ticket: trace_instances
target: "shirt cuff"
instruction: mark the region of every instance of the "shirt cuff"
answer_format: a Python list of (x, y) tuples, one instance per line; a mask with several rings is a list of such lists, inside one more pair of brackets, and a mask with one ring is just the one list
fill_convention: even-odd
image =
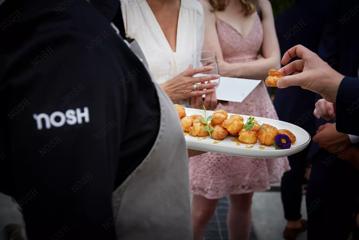
[(359, 143), (359, 136), (352, 135), (348, 135), (349, 138), (351, 143), (354, 144)]

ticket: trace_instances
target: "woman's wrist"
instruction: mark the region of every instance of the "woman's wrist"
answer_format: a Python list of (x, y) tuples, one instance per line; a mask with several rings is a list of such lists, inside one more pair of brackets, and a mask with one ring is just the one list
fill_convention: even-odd
[(242, 68), (240, 67), (241, 65), (240, 63), (236, 63), (235, 66), (230, 63), (223, 61), (218, 64), (219, 68), (219, 72), (221, 76), (226, 76), (231, 77), (229, 76), (237, 77), (241, 77), (242, 75)]
[(219, 74), (223, 76), (228, 76), (228, 63), (224, 61), (220, 62), (219, 61), (218, 66)]

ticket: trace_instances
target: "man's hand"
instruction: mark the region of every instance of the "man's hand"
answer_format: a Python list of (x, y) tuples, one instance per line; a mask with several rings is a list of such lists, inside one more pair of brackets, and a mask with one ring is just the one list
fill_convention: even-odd
[(351, 144), (350, 140), (347, 134), (341, 133), (339, 133), (336, 129), (336, 128), (335, 124), (330, 124), (328, 123), (323, 125), (318, 129), (317, 134), (313, 137), (313, 141), (319, 144), (320, 147), (333, 154), (337, 154), (347, 149)]
[(359, 149), (356, 147), (352, 146), (341, 152), (336, 156), (341, 159), (350, 162), (355, 168), (359, 170)]
[(335, 108), (333, 103), (329, 102), (324, 99), (321, 99), (316, 102), (315, 107), (314, 114), (318, 119), (321, 118), (325, 119), (325, 120), (329, 121), (334, 119), (336, 115), (335, 112)]
[[(285, 65), (280, 71), (284, 77), (278, 81), (278, 88), (286, 88), (292, 86), (299, 86), (303, 88), (319, 94), (324, 98), (330, 102), (335, 102), (336, 100), (337, 92), (341, 82), (343, 80), (344, 76), (333, 69), (316, 54), (303, 46), (297, 45), (286, 52), (282, 59), (282, 64)], [(289, 61), (298, 57), (299, 59), (292, 62)]]

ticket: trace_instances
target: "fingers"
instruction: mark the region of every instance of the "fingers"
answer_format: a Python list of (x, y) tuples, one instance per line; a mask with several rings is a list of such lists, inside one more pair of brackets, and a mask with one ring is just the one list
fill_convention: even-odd
[(195, 91), (190, 92), (190, 97), (196, 97), (209, 94), (213, 93), (216, 90), (213, 88), (211, 89), (206, 89)]
[(212, 110), (216, 108), (217, 107), (217, 103), (218, 103), (216, 98), (214, 96), (213, 98), (213, 93), (212, 96), (210, 100), (210, 109), (212, 109)]
[(217, 105), (217, 101), (216, 96), (214, 91), (212, 94), (207, 94), (204, 101), (204, 106), (205, 104), (206, 109), (210, 109), (211, 110), (215, 109)]
[(326, 124), (319, 126), (318, 130), (317, 128), (317, 133), (318, 133), (325, 129), (326, 128)]
[(285, 88), (293, 86), (297, 86), (304, 87), (304, 81), (308, 80), (307, 79), (307, 77), (305, 73), (297, 73), (297, 74), (286, 76), (278, 80), (277, 84), (278, 88)]
[(191, 84), (202, 83), (208, 82), (214, 80), (216, 80), (220, 78), (220, 76), (215, 74), (211, 74), (211, 75), (202, 76), (198, 77), (191, 77), (190, 80), (189, 80)]
[(320, 119), (321, 118), (321, 114), (320, 114), (318, 109), (316, 108), (315, 107), (313, 114), (317, 119)]
[(216, 83), (208, 82), (209, 83), (197, 84), (195, 86), (196, 90), (210, 89), (215, 88), (217, 84)]
[(211, 109), (215, 109), (216, 108), (218, 103), (216, 95), (216, 92), (212, 92), (214, 93), (210, 95), (210, 102), (211, 106), (210, 104)]
[(331, 103), (323, 99), (320, 99), (316, 104), (316, 109), (318, 109), (318, 114), (323, 118), (326, 120), (330, 120), (334, 118), (335, 118), (335, 114), (334, 107), (333, 103)]
[(312, 140), (313, 142), (318, 143), (319, 139), (318, 141), (319, 137), (319, 133), (318, 132), (313, 136)]
[(317, 101), (315, 105), (314, 115), (319, 119), (320, 118), (322, 118), (326, 120), (330, 120), (334, 118), (335, 118), (335, 114), (334, 105), (331, 103), (323, 99), (322, 99), (318, 101)]
[(304, 80), (306, 80), (303, 73), (301, 73), (304, 67), (304, 61), (302, 60), (297, 60), (290, 63), (279, 70), (284, 76), (284, 77), (278, 80), (277, 85), (279, 88), (286, 88), (292, 86), (300, 86), (302, 85)]
[(325, 124), (322, 125), (321, 124), (317, 130), (317, 132), (316, 136), (325, 129), (329, 127), (331, 127), (332, 124), (328, 123)]
[(192, 66), (190, 66), (183, 72), (182, 73), (183, 76), (192, 77), (194, 75), (202, 73), (206, 73), (213, 70), (213, 66), (205, 66), (197, 68), (192, 68)]
[(296, 60), (283, 67), (279, 70), (283, 75), (283, 76), (287, 76), (292, 74), (295, 73), (299, 73), (303, 71), (304, 65), (304, 61), (302, 60)]
[(190, 100), (190, 104), (192, 108), (202, 108), (202, 97), (191, 97)]
[(317, 119), (320, 119), (324, 114), (323, 115), (324, 111), (323, 106), (323, 102), (322, 100), (324, 99), (322, 99), (318, 100), (315, 104), (315, 107), (314, 114)]
[(304, 60), (311, 55), (313, 54), (315, 54), (305, 47), (301, 45), (296, 45), (288, 50), (284, 55), (281, 62), (284, 65), (288, 64), (293, 58), (297, 58), (304, 59)]

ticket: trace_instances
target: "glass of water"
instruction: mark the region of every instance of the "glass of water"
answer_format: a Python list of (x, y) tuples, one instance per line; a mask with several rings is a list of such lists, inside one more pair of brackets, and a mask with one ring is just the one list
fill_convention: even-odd
[[(193, 67), (196, 68), (202, 67), (205, 66), (211, 66), (212, 68), (213, 69), (209, 71), (204, 73), (196, 74), (195, 77), (198, 77), (210, 75), (219, 75), (219, 69), (216, 54), (214, 51), (202, 51), (193, 56)], [(211, 83), (215, 83), (217, 88), (218, 84), (219, 86), (220, 81), (219, 77), (218, 79), (212, 80), (211, 79)]]

